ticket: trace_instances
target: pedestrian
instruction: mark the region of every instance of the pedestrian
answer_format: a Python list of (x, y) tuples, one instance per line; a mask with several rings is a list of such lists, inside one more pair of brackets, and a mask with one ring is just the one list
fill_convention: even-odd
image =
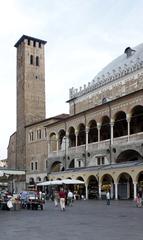
[(43, 191), (39, 190), (38, 195), (39, 200), (42, 200), (42, 192)]
[(60, 204), (61, 211), (65, 211), (65, 200), (66, 196), (65, 192), (63, 188), (61, 188), (59, 192)]
[(107, 205), (110, 205), (110, 194), (109, 190), (107, 190), (106, 195), (106, 201)]
[(59, 194), (57, 190), (55, 190), (54, 193), (54, 202), (56, 208), (58, 206), (59, 198)]
[(71, 190), (68, 190), (67, 198), (68, 200), (68, 206), (72, 206), (73, 200), (73, 194)]
[(142, 205), (142, 199), (140, 193), (138, 191), (136, 199), (136, 205), (137, 207), (141, 207)]

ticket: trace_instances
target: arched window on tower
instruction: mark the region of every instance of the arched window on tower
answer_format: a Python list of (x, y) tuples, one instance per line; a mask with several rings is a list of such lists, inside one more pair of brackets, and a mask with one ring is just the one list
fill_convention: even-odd
[(39, 58), (40, 57), (36, 56), (36, 66), (39, 66)]
[(33, 55), (30, 55), (30, 64), (33, 65)]
[(30, 39), (28, 39), (28, 45), (30, 45)]

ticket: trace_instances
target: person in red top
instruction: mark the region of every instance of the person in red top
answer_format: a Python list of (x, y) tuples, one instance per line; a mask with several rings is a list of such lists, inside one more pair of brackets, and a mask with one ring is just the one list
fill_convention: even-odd
[(60, 204), (61, 210), (64, 211), (65, 209), (65, 201), (66, 195), (63, 188), (61, 188), (59, 192)]

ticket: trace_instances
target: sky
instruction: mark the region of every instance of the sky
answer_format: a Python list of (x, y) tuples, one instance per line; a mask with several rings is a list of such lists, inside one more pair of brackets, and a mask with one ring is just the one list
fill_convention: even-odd
[(0, 159), (7, 159), (7, 149), (10, 137), (16, 130), (16, 49), (14, 45), (23, 34), (48, 41), (45, 47), (45, 72), (46, 94), (46, 118), (52, 117), (62, 113), (69, 113), (69, 108), (66, 102), (69, 98), (69, 89), (73, 87), (78, 89), (85, 84), (92, 81), (96, 74), (111, 61), (123, 53), (126, 47), (133, 47), (143, 42), (143, 0), (49, 0), (6, 0), (1, 2), (0, 11), (0, 104)]

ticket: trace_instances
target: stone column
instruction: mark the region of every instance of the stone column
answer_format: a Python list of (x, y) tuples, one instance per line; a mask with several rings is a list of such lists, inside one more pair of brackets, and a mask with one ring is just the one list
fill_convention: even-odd
[(86, 145), (85, 148), (87, 152), (88, 150), (88, 137), (89, 127), (86, 127)]
[(59, 146), (59, 139), (57, 133), (56, 136), (56, 145), (57, 143), (56, 150), (58, 156)]
[(50, 140), (48, 135), (47, 137), (48, 148), (48, 152), (49, 154), (51, 150), (50, 147)]
[(70, 133), (66, 132), (66, 137), (65, 135), (66, 139), (65, 146), (67, 155), (68, 155), (69, 145), (69, 134)]
[(117, 182), (113, 183), (115, 184), (115, 200), (118, 200), (118, 183)]
[(110, 119), (110, 132), (111, 144), (113, 144), (113, 132), (114, 120), (112, 119)]
[(134, 200), (136, 198), (137, 192), (137, 182), (133, 182), (134, 188)]
[(101, 183), (99, 183), (98, 187), (99, 185), (99, 190), (98, 188), (99, 192), (99, 199), (101, 199)]
[(130, 195), (130, 184), (128, 179), (127, 186), (127, 199), (129, 199)]
[(128, 132), (128, 142), (131, 140), (129, 139), (130, 137), (130, 125), (131, 115), (129, 114), (127, 114), (126, 121), (127, 119)]
[(85, 192), (86, 196), (85, 196), (87, 200), (88, 198), (88, 185), (89, 184), (85, 183)]
[(97, 123), (98, 136), (98, 146), (99, 148), (100, 139), (100, 135), (101, 123)]
[(78, 136), (78, 130), (75, 130), (76, 142), (76, 150), (77, 152), (77, 148)]

